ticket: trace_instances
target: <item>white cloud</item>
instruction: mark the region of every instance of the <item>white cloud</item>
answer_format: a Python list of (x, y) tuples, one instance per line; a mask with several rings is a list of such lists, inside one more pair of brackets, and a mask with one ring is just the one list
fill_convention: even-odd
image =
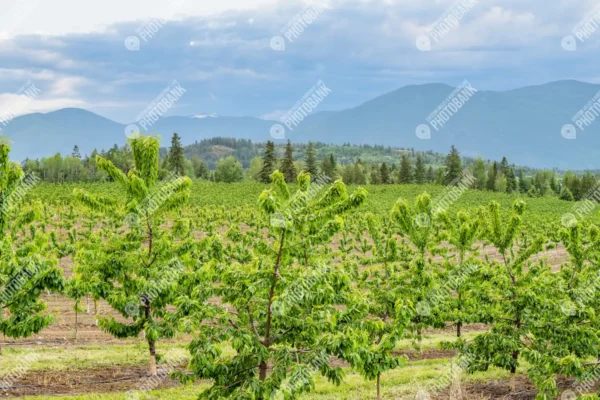
[(0, 115), (0, 119), (4, 119), (8, 116), (14, 117), (35, 112), (47, 112), (69, 107), (86, 107), (87, 103), (80, 99), (70, 98), (66, 97), (60, 98), (46, 98), (38, 97), (30, 98), (24, 94), (8, 93), (0, 93)]
[[(22, 10), (32, 10), (27, 12), (18, 12), (14, 2), (0, 2), (0, 15), (20, 15), (16, 22), (12, 24), (9, 34), (33, 34), (41, 31), (54, 35), (61, 35), (69, 33), (103, 32), (110, 24), (156, 18), (172, 19), (181, 16), (204, 16), (230, 10), (255, 9), (261, 7), (268, 7), (298, 0), (221, 0), (217, 1), (173, 0), (169, 1), (159, 0), (58, 0), (20, 0), (18, 4)], [(180, 7), (173, 7), (173, 3), (181, 3)]]
[(49, 92), (51, 96), (73, 95), (78, 93), (80, 87), (91, 84), (90, 80), (86, 78), (78, 76), (72, 76), (68, 77), (63, 77), (56, 80), (52, 83), (51, 87)]
[(37, 81), (48, 81), (56, 79), (56, 72), (47, 69), (39, 70), (17, 69), (5, 68), (0, 68), (0, 80), (19, 81), (19, 82), (28, 80)]
[(263, 80), (273, 79), (269, 75), (260, 73), (248, 68), (243, 69), (239, 69), (224, 67), (220, 67), (212, 71), (195, 71), (185, 77), (189, 80), (196, 81), (201, 81), (213, 79), (217, 77), (228, 76), (233, 78), (252, 79), (252, 80), (259, 79), (265, 79)]
[(290, 111), (288, 110), (274, 110), (274, 111), (261, 115), (260, 118), (266, 120), (278, 120), (288, 112)]

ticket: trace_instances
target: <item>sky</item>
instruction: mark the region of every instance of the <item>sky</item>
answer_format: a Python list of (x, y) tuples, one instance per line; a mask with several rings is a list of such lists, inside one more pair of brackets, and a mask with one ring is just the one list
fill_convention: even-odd
[[(596, 65), (599, 60), (600, 26), (596, 27), (595, 18), (600, 19), (600, 3), (586, 0), (537, 0), (335, 0), (310, 2), (297, 0), (117, 0), (2, 0), (0, 8), (0, 109), (10, 107), (13, 113), (47, 112), (67, 107), (83, 108), (122, 123), (129, 123), (175, 81), (186, 91), (167, 112), (171, 115), (204, 115), (251, 116), (275, 120), (292, 108), (319, 79), (332, 91), (319, 110), (337, 110), (355, 107), (375, 97), (408, 85), (431, 83), (459, 84), (466, 79), (480, 89), (505, 90), (563, 79), (600, 83)], [(37, 94), (25, 100), (21, 88), (33, 84)]]

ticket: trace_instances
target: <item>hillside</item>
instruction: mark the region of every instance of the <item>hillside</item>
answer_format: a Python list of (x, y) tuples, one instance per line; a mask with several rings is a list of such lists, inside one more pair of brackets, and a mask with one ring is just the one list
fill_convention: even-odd
[[(542, 168), (579, 169), (596, 169), (600, 167), (600, 125), (592, 124), (583, 131), (578, 131), (576, 140), (565, 139), (561, 134), (561, 129), (600, 90), (600, 86), (576, 81), (560, 81), (502, 92), (494, 91), (477, 91), (438, 132), (433, 129), (430, 140), (419, 139), (415, 132), (417, 126), (426, 122), (427, 116), (439, 106), (454, 89), (449, 86), (440, 84), (410, 85), (386, 94), (351, 109), (334, 112), (318, 112), (309, 116), (291, 132), (286, 132), (286, 137), (295, 142), (326, 142), (339, 145), (345, 143), (378, 145), (444, 152), (453, 144), (466, 156), (475, 157), (480, 155), (487, 159), (499, 159), (505, 155), (518, 164)], [(45, 114), (32, 114), (15, 118), (3, 131), (14, 143), (14, 159), (46, 157), (57, 152), (68, 153), (76, 143), (84, 153), (125, 143), (125, 126), (82, 109), (65, 109)], [(203, 139), (219, 136), (263, 142), (270, 139), (270, 127), (276, 122), (250, 117), (231, 117), (209, 116), (201, 118), (174, 116), (161, 119), (145, 133), (156, 133), (167, 139), (174, 132), (179, 132), (184, 144), (190, 145)]]

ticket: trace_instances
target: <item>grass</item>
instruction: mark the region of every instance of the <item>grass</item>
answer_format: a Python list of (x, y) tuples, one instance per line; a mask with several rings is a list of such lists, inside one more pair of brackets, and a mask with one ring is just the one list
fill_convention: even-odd
[[(95, 368), (121, 367), (147, 365), (147, 349), (144, 343), (122, 345), (85, 345), (62, 348), (5, 348), (1, 357), (0, 375), (6, 374), (11, 369), (6, 366), (15, 365), (23, 356), (34, 353), (38, 356), (30, 368), (30, 372), (46, 370), (73, 371)], [(381, 382), (384, 399), (396, 399), (413, 396), (420, 388), (432, 392), (441, 390), (450, 384), (452, 374), (451, 359), (439, 359), (421, 360), (408, 362), (396, 369), (383, 374)], [(346, 368), (346, 377), (342, 385), (336, 386), (320, 376), (316, 378), (315, 391), (301, 397), (305, 400), (350, 400), (374, 398), (376, 393), (375, 382), (365, 380), (354, 370)], [(129, 397), (127, 392), (111, 393), (95, 393), (71, 396), (40, 396), (23, 398), (29, 400), (51, 399), (56, 400), (93, 400), (100, 399), (113, 400), (152, 399), (195, 400), (200, 392), (208, 387), (207, 382), (198, 384), (148, 392), (136, 392), (139, 397)], [(461, 383), (467, 383), (508, 379), (508, 372), (492, 368), (488, 371), (471, 375), (461, 374)], [(168, 360), (174, 360), (187, 356), (187, 351), (183, 344), (164, 343), (159, 345), (159, 352)], [(422, 342), (423, 349), (438, 349), (440, 342), (454, 339), (454, 335), (447, 333), (426, 334)], [(399, 343), (398, 349), (412, 349), (412, 342), (407, 340)], [(470, 337), (476, 333), (470, 332), (464, 336)], [(232, 350), (224, 348), (225, 353)]]
[[(67, 370), (81, 370), (94, 368), (143, 366), (148, 364), (148, 351), (146, 342), (107, 346), (99, 344), (85, 345), (77, 345), (65, 347), (3, 347), (0, 359), (0, 377), (11, 372), (12, 366), (19, 365), (19, 361), (26, 355), (33, 355), (35, 361), (29, 365), (29, 371), (52, 370), (56, 371)], [(158, 343), (158, 352), (168, 361), (181, 360), (189, 355), (184, 343)], [(451, 334), (441, 333), (425, 334), (421, 343), (422, 350), (439, 349), (440, 342), (455, 340)], [(397, 350), (409, 350), (414, 349), (414, 341), (406, 339), (399, 342), (397, 346)], [(469, 332), (463, 335), (466, 340), (475, 336), (477, 332)], [(225, 355), (233, 350), (227, 347), (223, 349)]]
[[(46, 370), (60, 371), (67, 370), (79, 370), (120, 366), (132, 366), (147, 365), (149, 357), (146, 343), (126, 345), (89, 345), (62, 347), (35, 347), (31, 348), (13, 347), (3, 347), (0, 359), (0, 377), (10, 373), (14, 367), (19, 365), (25, 356), (31, 357), (32, 363), (28, 365), (28, 370), (32, 372)], [(158, 344), (158, 353), (163, 355), (166, 361), (178, 360), (189, 355), (183, 344)]]
[[(381, 384), (384, 399), (396, 399), (410, 396), (415, 394), (417, 390), (426, 390), (434, 393), (436, 389), (450, 384), (451, 370), (449, 358), (411, 362), (397, 369), (383, 374)], [(345, 382), (338, 386), (330, 383), (321, 377), (317, 378), (314, 392), (300, 397), (305, 400), (351, 400), (376, 398), (375, 381), (367, 381), (354, 371), (347, 369)], [(145, 393), (139, 392), (139, 400), (161, 399), (184, 400), (195, 400), (203, 389), (208, 388), (207, 384), (184, 386), (172, 389), (158, 390)], [(52, 399), (57, 400), (95, 400), (99, 399), (114, 400), (131, 400), (127, 393), (93, 393), (84, 395), (70, 396), (49, 396), (27, 397), (23, 399), (32, 400)], [(487, 372), (461, 376), (461, 383), (468, 383), (495, 380), (508, 380), (508, 373), (497, 369), (491, 369)]]
[[(440, 344), (443, 342), (455, 341), (456, 337), (454, 334), (442, 333), (423, 334), (423, 338), (420, 344), (421, 350), (429, 350), (440, 349)], [(411, 339), (406, 339), (399, 341), (396, 347), (399, 350), (417, 350), (415, 346), (417, 344)], [(474, 338), (477, 334), (482, 332), (466, 332), (461, 335), (462, 338), (468, 341)]]

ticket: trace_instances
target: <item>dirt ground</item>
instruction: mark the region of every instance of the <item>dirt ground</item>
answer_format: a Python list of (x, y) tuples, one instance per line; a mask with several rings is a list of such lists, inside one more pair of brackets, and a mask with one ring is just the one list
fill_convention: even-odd
[[(518, 400), (532, 400), (536, 398), (537, 391), (532, 381), (528, 377), (522, 376), (518, 376), (515, 382), (515, 390), (511, 391), (509, 381), (492, 381), (466, 385), (462, 385), (458, 390), (456, 385), (432, 397), (432, 400), (446, 400), (451, 399), (472, 400), (495, 399)], [(558, 386), (561, 393), (573, 387), (574, 380), (563, 378), (558, 380)]]
[(120, 368), (89, 369), (74, 371), (41, 371), (26, 374), (20, 378), (11, 382), (11, 388), (1, 392), (0, 396), (4, 395), (10, 398), (40, 395), (74, 395), (88, 393), (126, 392), (132, 390), (139, 390), (146, 388), (153, 390), (179, 386), (178, 382), (170, 379), (166, 370), (158, 372), (159, 376), (156, 380), (149, 377), (147, 367), (128, 367)]

